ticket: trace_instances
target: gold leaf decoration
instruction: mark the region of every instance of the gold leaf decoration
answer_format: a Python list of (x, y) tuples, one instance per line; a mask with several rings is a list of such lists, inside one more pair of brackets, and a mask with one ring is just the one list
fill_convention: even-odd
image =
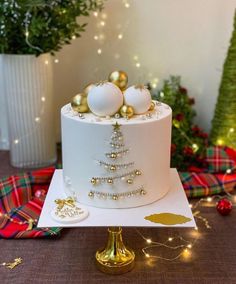
[(144, 217), (144, 219), (154, 223), (159, 223), (165, 225), (171, 225), (182, 224), (191, 221), (191, 218), (186, 217), (186, 216), (170, 213), (161, 213), (157, 214), (154, 214)]

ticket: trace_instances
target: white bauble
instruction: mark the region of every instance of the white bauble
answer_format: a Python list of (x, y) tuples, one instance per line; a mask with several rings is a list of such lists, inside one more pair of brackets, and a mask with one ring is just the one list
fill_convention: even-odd
[(97, 85), (90, 90), (87, 97), (87, 101), (89, 108), (95, 115), (100, 116), (109, 116), (113, 115), (118, 112), (120, 108), (123, 104), (123, 95), (121, 91), (115, 84), (109, 82), (105, 82)]
[(151, 105), (152, 100), (151, 99), (151, 95), (148, 89), (141, 85), (142, 86), (132, 86), (125, 90), (124, 95), (124, 101), (125, 105), (128, 105), (133, 107), (135, 115), (136, 114), (141, 114), (147, 112)]

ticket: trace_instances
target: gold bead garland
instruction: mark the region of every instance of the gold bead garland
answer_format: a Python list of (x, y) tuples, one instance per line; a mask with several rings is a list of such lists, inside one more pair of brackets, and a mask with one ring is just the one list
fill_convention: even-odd
[[(93, 186), (95, 186), (99, 184), (104, 183), (113, 184), (115, 180), (119, 179), (124, 180), (129, 184), (131, 184), (133, 183), (133, 179), (137, 176), (139, 176), (141, 175), (141, 171), (136, 169), (136, 170), (120, 175), (113, 177), (92, 177), (90, 181)], [(128, 179), (127, 180), (124, 178), (128, 177)]]
[(119, 143), (118, 143), (110, 142), (111, 147), (114, 148), (119, 149), (125, 146), (123, 145), (125, 144)]
[(108, 153), (104, 154), (109, 158), (114, 159), (116, 159), (122, 156), (123, 155), (128, 153), (129, 151), (130, 150), (126, 149), (121, 151)]
[(95, 197), (99, 197), (97, 198), (108, 200), (106, 199), (119, 200), (125, 198), (129, 198), (133, 196), (143, 196), (147, 194), (147, 193), (143, 186), (142, 186), (137, 189), (129, 192), (115, 193), (106, 192), (94, 191), (91, 190), (88, 194), (89, 198), (93, 199)]
[[(134, 162), (127, 163), (123, 164), (112, 164), (102, 161), (98, 161), (98, 162), (100, 166), (104, 166), (105, 169), (109, 171), (116, 171), (122, 169), (122, 168), (127, 169), (129, 167), (134, 165)], [(135, 170), (138, 172), (134, 174), (139, 175), (139, 170)]]
[(0, 217), (2, 217), (7, 219), (11, 222), (15, 224), (22, 225), (28, 224), (27, 231), (32, 230), (33, 226), (33, 225), (37, 224), (38, 220), (39, 219), (34, 219), (30, 218), (26, 221), (18, 221), (9, 216), (9, 214), (5, 213), (1, 213), (0, 211)]

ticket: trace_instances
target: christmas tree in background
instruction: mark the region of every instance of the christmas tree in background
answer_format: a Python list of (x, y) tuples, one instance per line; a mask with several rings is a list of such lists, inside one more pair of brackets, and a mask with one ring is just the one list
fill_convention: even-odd
[(176, 76), (171, 76), (169, 80), (165, 80), (163, 88), (156, 94), (153, 93), (153, 99), (163, 102), (167, 104), (171, 107), (173, 112), (172, 129), (171, 161), (171, 167), (175, 167), (179, 170), (191, 170), (192, 166), (204, 167), (204, 161), (205, 151), (207, 144), (208, 138), (207, 140), (208, 135), (202, 131), (199, 127), (193, 124), (193, 119), (196, 114), (193, 108), (194, 100), (188, 96), (187, 89), (181, 86), (181, 82), (180, 77)]
[(219, 93), (218, 99), (216, 105), (214, 117), (212, 121), (212, 128), (210, 138), (213, 144), (220, 145), (225, 145), (236, 149), (236, 13), (235, 11), (234, 22), (234, 30), (232, 36), (230, 45), (226, 59), (224, 64), (223, 71)]
[(143, 173), (138, 169), (132, 169), (134, 162), (128, 162), (118, 163), (116, 160), (123, 161), (123, 156), (129, 152), (129, 149), (125, 148), (123, 141), (123, 135), (120, 129), (121, 125), (117, 123), (113, 125), (113, 132), (109, 143), (111, 148), (111, 152), (105, 153), (107, 161), (98, 161), (99, 165), (103, 167), (108, 173), (108, 175), (101, 177), (91, 177), (91, 183), (94, 187), (98, 187), (103, 184), (107, 184), (111, 186), (111, 191), (107, 192), (95, 190), (91, 190), (88, 195), (91, 199), (95, 197), (106, 199), (116, 200), (137, 195), (145, 195), (146, 193), (143, 186), (140, 186), (134, 190), (128, 190), (130, 191), (115, 193), (115, 183), (120, 182), (124, 182), (124, 185), (130, 186), (134, 183), (134, 179)]

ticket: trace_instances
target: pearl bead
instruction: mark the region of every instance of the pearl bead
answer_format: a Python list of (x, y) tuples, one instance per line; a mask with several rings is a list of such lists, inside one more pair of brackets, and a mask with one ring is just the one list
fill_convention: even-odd
[(112, 184), (113, 184), (113, 179), (109, 178), (107, 179), (107, 183)]
[(132, 184), (133, 182), (133, 180), (132, 179), (128, 179), (127, 182), (128, 184)]

